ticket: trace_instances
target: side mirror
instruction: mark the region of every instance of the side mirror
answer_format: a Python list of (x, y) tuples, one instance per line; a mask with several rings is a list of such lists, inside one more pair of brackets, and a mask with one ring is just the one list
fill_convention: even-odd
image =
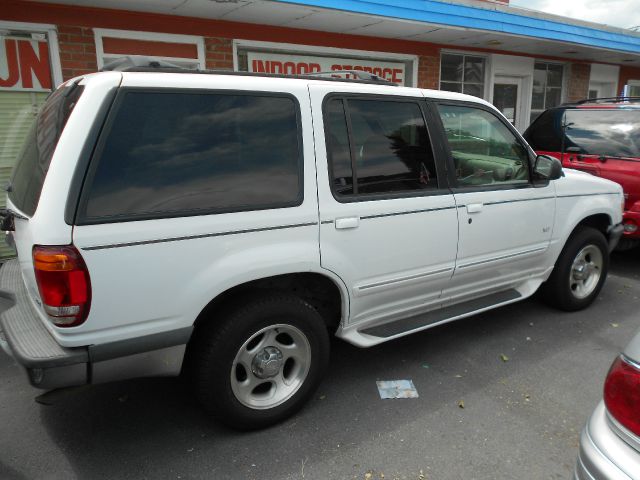
[(538, 155), (534, 165), (534, 179), (535, 183), (548, 183), (549, 181), (556, 180), (564, 176), (563, 168), (561, 163), (557, 158), (546, 155)]

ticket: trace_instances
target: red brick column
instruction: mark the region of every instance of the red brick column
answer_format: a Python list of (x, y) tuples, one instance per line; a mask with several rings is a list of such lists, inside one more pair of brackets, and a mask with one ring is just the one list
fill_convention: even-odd
[(567, 102), (575, 102), (587, 98), (588, 94), (591, 68), (590, 64), (577, 64), (575, 63), (570, 65), (567, 92)]
[(97, 71), (96, 49), (93, 30), (87, 27), (83, 27), (63, 25), (57, 25), (61, 65), (63, 78), (67, 80), (73, 77)]
[(206, 69), (229, 70), (233, 70), (233, 56), (232, 39), (224, 38), (218, 38), (206, 37), (205, 42)]
[(439, 50), (435, 56), (420, 56), (418, 63), (418, 83), (417, 87), (429, 89), (439, 89), (440, 73), (440, 57)]

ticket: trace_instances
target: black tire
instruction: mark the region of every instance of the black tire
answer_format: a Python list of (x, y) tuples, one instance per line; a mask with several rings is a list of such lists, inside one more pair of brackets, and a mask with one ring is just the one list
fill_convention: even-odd
[[(577, 311), (585, 308), (591, 304), (598, 295), (606, 279), (609, 266), (609, 257), (608, 244), (603, 234), (599, 231), (590, 227), (577, 227), (569, 238), (558, 259), (550, 277), (541, 289), (541, 298), (548, 304), (565, 311)], [(577, 256), (589, 246), (597, 249), (601, 255), (601, 268), (599, 269), (600, 277), (593, 288), (587, 289), (590, 293), (581, 298), (572, 285), (574, 281), (573, 272), (573, 263)]]
[[(230, 427), (242, 430), (260, 429), (282, 421), (295, 413), (307, 402), (318, 386), (328, 366), (330, 347), (329, 334), (322, 317), (310, 304), (294, 295), (286, 293), (273, 293), (258, 297), (235, 309), (228, 310), (223, 319), (211, 318), (208, 324), (195, 332), (196, 337), (191, 346), (191, 372), (197, 396), (204, 407), (214, 418)], [(256, 348), (251, 343), (244, 345), (263, 329), (278, 339), (283, 328), (289, 333), (296, 335), (305, 352), (309, 350), (309, 361), (295, 366), (300, 377), (306, 369), (306, 376), (302, 379), (293, 379), (300, 384), (293, 393), (279, 404), (270, 407), (262, 405), (258, 408), (243, 403), (240, 398), (253, 402), (253, 392), (245, 396), (234, 393), (242, 383), (238, 376), (246, 375), (248, 379), (272, 387), (274, 392), (286, 392), (286, 384), (278, 391), (278, 379), (285, 378), (285, 365), (281, 362), (281, 377), (263, 379), (245, 368), (236, 364), (237, 355), (251, 355), (249, 347)], [(260, 353), (265, 351), (262, 347), (276, 348), (280, 345), (280, 351), (287, 351), (275, 340), (266, 340), (263, 333), (257, 337), (260, 342)], [(277, 324), (284, 327), (276, 329)]]

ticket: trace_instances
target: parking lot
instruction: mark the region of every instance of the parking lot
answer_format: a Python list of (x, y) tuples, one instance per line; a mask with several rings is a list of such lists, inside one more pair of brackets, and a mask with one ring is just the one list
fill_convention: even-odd
[[(40, 405), (33, 400), (40, 391), (30, 388), (17, 365), (3, 353), (0, 362), (0, 479), (47, 478), (119, 478), (378, 479), (552, 479), (569, 478), (574, 465), (580, 430), (601, 396), (602, 383), (610, 363), (640, 325), (640, 252), (614, 255), (611, 275), (598, 301), (586, 311), (570, 314), (554, 311), (533, 299), (366, 350), (334, 340), (330, 370), (314, 399), (298, 416), (274, 428), (252, 433), (236, 433), (212, 423), (191, 398), (185, 385), (178, 379), (145, 379), (92, 387), (62, 395), (51, 405)], [(380, 400), (375, 380), (412, 379), (419, 393), (419, 399)]]

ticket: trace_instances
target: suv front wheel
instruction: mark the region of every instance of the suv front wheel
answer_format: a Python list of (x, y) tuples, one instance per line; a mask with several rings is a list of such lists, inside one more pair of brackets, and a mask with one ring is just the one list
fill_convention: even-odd
[(603, 234), (599, 231), (590, 227), (578, 227), (570, 237), (561, 254), (550, 277), (543, 286), (542, 291), (543, 299), (552, 305), (566, 311), (576, 311), (585, 308), (593, 302), (602, 288), (607, 275), (609, 264), (608, 244)]
[(229, 312), (221, 322), (214, 318), (209, 319), (210, 324), (197, 333), (198, 337), (194, 343), (193, 363), (196, 392), (203, 405), (215, 418), (231, 427), (245, 430), (263, 428), (285, 419), (300, 409), (313, 393), (320, 382), (328, 364), (330, 346), (326, 324), (314, 307), (298, 297), (283, 292), (261, 297)]

